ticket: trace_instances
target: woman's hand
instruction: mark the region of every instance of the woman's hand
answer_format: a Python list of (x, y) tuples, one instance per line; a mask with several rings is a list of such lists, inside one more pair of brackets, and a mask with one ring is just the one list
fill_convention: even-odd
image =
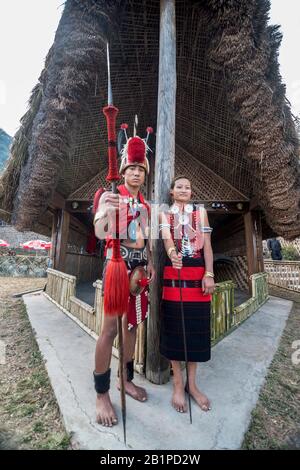
[(176, 269), (181, 269), (182, 267), (182, 254), (180, 253), (177, 254), (176, 251), (172, 251), (171, 256), (170, 258), (172, 263), (172, 267)]
[(214, 278), (210, 277), (203, 277), (202, 282), (202, 287), (203, 293), (204, 295), (208, 295), (213, 294), (215, 287), (215, 285)]

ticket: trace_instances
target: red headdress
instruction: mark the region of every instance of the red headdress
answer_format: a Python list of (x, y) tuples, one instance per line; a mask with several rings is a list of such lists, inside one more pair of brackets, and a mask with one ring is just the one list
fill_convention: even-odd
[(122, 174), (128, 166), (136, 165), (140, 166), (145, 169), (146, 173), (149, 174), (149, 162), (147, 156), (147, 152), (152, 150), (147, 146), (148, 139), (150, 134), (153, 133), (153, 129), (150, 127), (147, 128), (147, 136), (145, 140), (140, 137), (135, 135), (128, 139), (126, 130), (129, 126), (126, 124), (122, 124), (121, 127), (125, 134), (126, 139), (126, 143), (121, 150), (121, 158), (122, 156), (121, 164), (119, 172)]

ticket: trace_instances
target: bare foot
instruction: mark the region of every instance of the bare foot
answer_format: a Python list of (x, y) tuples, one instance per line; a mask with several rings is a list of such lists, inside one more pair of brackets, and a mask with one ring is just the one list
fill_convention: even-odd
[[(194, 386), (193, 388), (190, 388), (190, 394), (193, 399), (194, 399), (201, 409), (202, 410), (206, 412), (210, 410), (211, 410), (211, 404), (207, 396), (201, 392), (200, 391), (197, 387)], [(187, 387), (185, 390), (187, 391)]]
[[(130, 382), (126, 381), (125, 382), (125, 390), (126, 394), (127, 394), (133, 398), (138, 401), (145, 402), (147, 399), (147, 393), (145, 389), (136, 385), (131, 381)], [(120, 391), (120, 384), (119, 382), (118, 388)]]
[(118, 421), (110, 399), (109, 392), (102, 394), (97, 394), (96, 403), (96, 421), (100, 424), (104, 426), (110, 427), (116, 424), (117, 424)]
[(184, 414), (187, 410), (187, 406), (185, 398), (185, 394), (184, 389), (182, 385), (177, 385), (173, 384), (173, 385), (172, 406), (179, 412)]

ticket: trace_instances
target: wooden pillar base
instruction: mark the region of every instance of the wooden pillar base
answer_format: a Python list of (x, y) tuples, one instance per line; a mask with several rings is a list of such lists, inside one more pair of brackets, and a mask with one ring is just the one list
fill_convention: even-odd
[(160, 337), (161, 299), (163, 272), (164, 248), (161, 240), (156, 240), (153, 247), (154, 256), (153, 261), (156, 271), (156, 275), (150, 289), (150, 300), (151, 310), (147, 325), (147, 344), (146, 367), (146, 378), (151, 382), (160, 385), (168, 382), (170, 378), (170, 365), (167, 359), (160, 355), (159, 351), (160, 343)]
[(55, 264), (54, 269), (57, 269), (59, 271), (64, 272), (65, 268), (66, 255), (69, 232), (70, 218), (70, 214), (62, 208), (59, 215), (59, 223), (57, 239), (56, 251)]
[[(160, 0), (160, 7), (159, 73), (156, 147), (154, 195), (155, 203), (160, 204), (168, 201), (171, 181), (174, 175), (175, 157), (175, 123), (176, 101), (176, 32), (175, 9), (175, 0)], [(169, 362), (159, 354), (160, 332), (160, 312), (163, 272), (164, 249), (162, 240), (153, 240), (153, 263), (156, 270), (156, 277), (151, 288), (151, 313), (148, 320), (146, 374), (147, 379), (156, 384), (166, 383), (169, 379)]]
[(253, 211), (250, 211), (244, 214), (245, 233), (246, 249), (247, 254), (248, 274), (248, 282), (249, 292), (252, 296), (252, 283), (249, 276), (258, 272), (258, 264), (257, 251), (256, 236), (254, 224), (254, 218)]

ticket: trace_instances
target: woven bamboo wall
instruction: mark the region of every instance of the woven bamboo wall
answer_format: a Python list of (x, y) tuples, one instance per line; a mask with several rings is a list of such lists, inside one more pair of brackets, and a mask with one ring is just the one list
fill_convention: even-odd
[(206, 10), (201, 7), (201, 2), (197, 2), (197, 6), (188, 0), (178, 0), (176, 4), (177, 58), (177, 111), (176, 142), (199, 159), (216, 173), (224, 178), (236, 188), (248, 195), (251, 190), (252, 181), (249, 177), (250, 168), (244, 156), (244, 146), (241, 131), (229, 109), (222, 77), (210, 68), (209, 50), (211, 42), (212, 33), (209, 28), (210, 21)]
[[(221, 177), (216, 174), (205, 165), (199, 161), (192, 155), (178, 145), (176, 145), (175, 171), (175, 175), (182, 174), (190, 178), (193, 184), (193, 199), (204, 201), (220, 200), (225, 201), (240, 201), (247, 200), (246, 196), (234, 188)], [(69, 200), (92, 200), (95, 193), (99, 187), (108, 187), (106, 179), (107, 169), (103, 169), (99, 173), (69, 196)], [(146, 184), (141, 192), (146, 193)]]
[[(206, 12), (200, 1), (196, 4), (187, 0), (176, 0), (177, 57), (177, 77), (176, 144), (183, 150), (178, 155), (185, 168), (185, 172), (192, 167), (190, 155), (203, 164), (219, 176), (226, 180), (233, 188), (223, 184), (217, 179), (213, 183), (209, 173), (205, 187), (206, 199), (217, 192), (218, 199), (231, 199), (234, 187), (248, 198), (252, 188), (251, 168), (244, 156), (244, 136), (229, 109), (222, 77), (210, 67), (208, 54), (212, 34)], [(135, 113), (139, 116), (138, 132), (142, 137), (148, 124), (156, 128), (157, 102), (159, 35), (159, 2), (155, 0), (144, 2), (134, 0), (120, 4), (117, 21), (112, 23), (113, 32), (110, 43), (112, 85), (115, 103), (120, 111), (117, 122), (129, 122), (129, 132), (131, 136)], [(64, 196), (69, 196), (93, 178), (106, 166), (107, 154), (107, 144), (106, 127), (102, 109), (106, 102), (107, 78), (105, 53), (102, 60), (95, 72), (94, 81), (88, 97), (85, 101), (85, 107), (74, 126), (72, 146), (58, 189)], [(192, 175), (195, 183), (199, 180), (200, 187), (206, 172), (199, 166)]]
[(233, 280), (239, 289), (243, 291), (248, 291), (248, 277), (247, 258), (244, 256), (237, 256), (232, 258), (234, 265), (225, 264), (221, 264), (217, 263), (214, 270), (216, 278), (216, 282), (221, 282), (229, 280)]

